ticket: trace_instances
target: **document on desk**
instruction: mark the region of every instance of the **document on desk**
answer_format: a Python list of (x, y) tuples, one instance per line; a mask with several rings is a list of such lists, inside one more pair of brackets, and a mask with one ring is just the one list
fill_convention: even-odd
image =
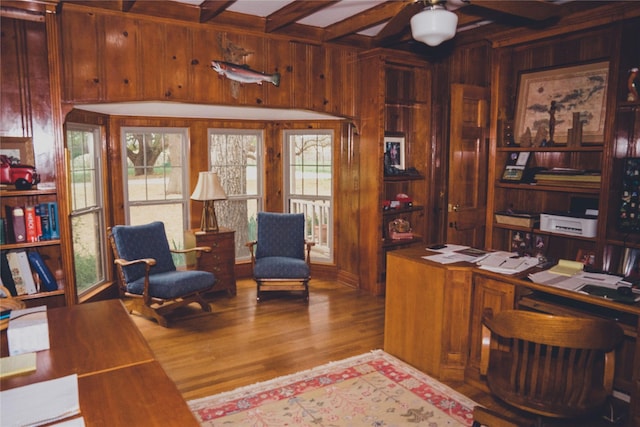
[(477, 262), (478, 266), (482, 269), (509, 275), (524, 271), (532, 267), (536, 266), (539, 262), (536, 257), (520, 257), (515, 253), (500, 251), (489, 253), (486, 257), (485, 257)]
[(551, 270), (544, 271), (529, 275), (529, 278), (534, 282), (548, 285), (563, 289), (578, 291), (583, 286), (591, 284), (616, 289), (618, 284), (622, 279), (622, 277), (608, 274), (598, 273), (591, 273), (582, 271), (571, 276), (567, 276), (555, 273)]
[(2, 404), (2, 410), (0, 414), (0, 426), (37, 426), (55, 422), (79, 414), (80, 410), (77, 373), (60, 378), (32, 384), (0, 392), (0, 400)]

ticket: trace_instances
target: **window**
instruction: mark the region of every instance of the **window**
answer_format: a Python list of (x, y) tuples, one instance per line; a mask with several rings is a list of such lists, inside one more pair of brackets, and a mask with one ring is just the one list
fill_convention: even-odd
[(262, 168), (261, 155), (263, 138), (262, 131), (254, 130), (222, 129), (209, 129), (209, 158), (210, 170), (216, 172), (227, 195), (227, 200), (215, 202), (216, 215), (220, 226), (235, 230), (235, 242), (236, 260), (248, 259), (250, 255), (245, 243), (256, 239), (257, 212), (262, 210)]
[(316, 261), (332, 261), (333, 257), (332, 242), (332, 235), (333, 223), (331, 206), (332, 200), (332, 164), (333, 132), (329, 130), (311, 130), (295, 131), (284, 131), (285, 157), (285, 208), (288, 212), (305, 214), (307, 239), (315, 242), (312, 252), (312, 259)]
[[(125, 203), (125, 215), (128, 224), (135, 225), (144, 224), (154, 221), (160, 221), (164, 223), (170, 247), (174, 249), (184, 248), (184, 230), (188, 229), (189, 187), (188, 189), (187, 162), (188, 130), (183, 128), (122, 128), (122, 139)], [(176, 255), (176, 265), (184, 265), (186, 261), (183, 256)]]
[(70, 155), (69, 167), (70, 171), (71, 225), (72, 243), (75, 268), (75, 278), (78, 294), (82, 295), (105, 280), (106, 264), (104, 209), (102, 163), (100, 153), (100, 128), (76, 124), (68, 124), (66, 134), (67, 145)]

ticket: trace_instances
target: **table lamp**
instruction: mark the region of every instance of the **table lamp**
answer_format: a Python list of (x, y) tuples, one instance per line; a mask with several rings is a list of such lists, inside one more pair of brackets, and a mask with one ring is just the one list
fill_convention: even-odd
[(198, 181), (194, 190), (191, 196), (192, 200), (204, 201), (203, 211), (201, 221), (201, 232), (207, 232), (212, 231), (217, 232), (219, 229), (215, 213), (214, 204), (214, 200), (226, 200), (227, 196), (220, 183), (218, 176), (215, 172), (204, 171), (199, 173)]

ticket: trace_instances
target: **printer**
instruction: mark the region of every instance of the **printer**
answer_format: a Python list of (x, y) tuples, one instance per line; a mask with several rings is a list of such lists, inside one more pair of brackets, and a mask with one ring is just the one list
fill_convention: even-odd
[(597, 232), (597, 215), (587, 214), (582, 214), (570, 212), (543, 212), (540, 216), (540, 230), (551, 233), (582, 237), (592, 238), (596, 236)]

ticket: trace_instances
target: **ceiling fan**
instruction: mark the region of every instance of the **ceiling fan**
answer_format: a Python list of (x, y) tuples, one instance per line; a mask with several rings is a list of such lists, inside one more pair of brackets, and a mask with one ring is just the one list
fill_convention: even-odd
[(559, 11), (550, 1), (530, 1), (524, 0), (516, 1), (494, 0), (412, 0), (400, 12), (389, 21), (377, 37), (382, 38), (398, 33), (410, 22), (411, 30), (413, 38), (430, 46), (436, 46), (454, 37), (456, 33), (458, 21), (458, 16), (454, 11), (462, 7), (470, 5), (517, 17), (538, 21), (547, 19), (555, 15)]

